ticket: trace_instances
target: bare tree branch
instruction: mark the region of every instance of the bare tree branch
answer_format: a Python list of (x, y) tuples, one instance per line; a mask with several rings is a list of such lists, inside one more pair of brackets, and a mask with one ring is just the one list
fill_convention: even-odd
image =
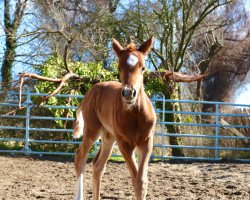
[(62, 88), (66, 82), (68, 80), (72, 78), (78, 78), (80, 77), (71, 72), (69, 72), (66, 74), (61, 78), (51, 78), (40, 76), (36, 74), (32, 73), (22, 73), (18, 76), (20, 76), (19, 95), (19, 107), (21, 110), (21, 104), (22, 88), (25, 76), (26, 77), (30, 78), (29, 79), (33, 78), (38, 80), (54, 82), (60, 83), (58, 87), (50, 94), (47, 96), (42, 98), (41, 101), (40, 105), (42, 105), (44, 101), (48, 100), (51, 97), (58, 93)]
[(208, 73), (200, 74), (192, 76), (189, 76), (179, 72), (175, 72), (168, 70), (167, 70), (163, 72), (151, 72), (149, 75), (150, 78), (156, 77), (160, 77), (164, 79), (165, 80), (171, 80), (175, 82), (193, 82), (198, 81), (202, 79), (208, 75)]

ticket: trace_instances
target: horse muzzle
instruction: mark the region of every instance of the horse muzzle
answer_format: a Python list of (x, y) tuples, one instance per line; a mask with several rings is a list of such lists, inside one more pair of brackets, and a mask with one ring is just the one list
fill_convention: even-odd
[(135, 103), (137, 94), (137, 92), (132, 86), (130, 87), (126, 86), (122, 89), (121, 93), (121, 97), (122, 95), (123, 101), (127, 104), (131, 104)]

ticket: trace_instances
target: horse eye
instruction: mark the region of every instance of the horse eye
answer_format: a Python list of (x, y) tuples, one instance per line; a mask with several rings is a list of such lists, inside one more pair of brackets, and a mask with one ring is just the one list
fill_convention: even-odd
[(145, 67), (143, 67), (142, 70), (143, 72), (145, 69)]

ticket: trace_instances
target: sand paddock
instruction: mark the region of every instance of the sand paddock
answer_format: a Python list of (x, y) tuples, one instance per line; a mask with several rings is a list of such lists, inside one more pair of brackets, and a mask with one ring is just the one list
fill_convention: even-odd
[[(228, 163), (163, 163), (159, 162), (157, 163), (150, 163), (149, 170), (149, 186), (147, 199), (161, 199), (165, 200), (170, 199), (190, 200), (195, 199), (205, 200), (218, 199), (222, 200), (225, 199), (249, 200), (250, 196), (250, 164)], [(0, 155), (0, 200), (32, 200), (36, 199), (61, 200), (66, 200), (73, 199), (75, 187), (75, 179), (73, 159), (62, 157), (38, 157), (12, 156)], [(126, 200), (135, 199), (128, 170), (123, 162), (119, 163), (109, 162), (102, 182), (101, 199), (121, 199)], [(90, 161), (86, 166), (85, 183), (85, 193), (86, 199), (92, 199), (92, 177), (91, 173), (92, 165)]]

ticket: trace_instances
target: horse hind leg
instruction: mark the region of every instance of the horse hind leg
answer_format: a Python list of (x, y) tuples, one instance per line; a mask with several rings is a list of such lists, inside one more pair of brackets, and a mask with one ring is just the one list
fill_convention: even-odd
[(99, 200), (100, 198), (100, 190), (101, 180), (103, 175), (105, 171), (107, 161), (112, 151), (115, 140), (114, 136), (108, 132), (104, 131), (102, 133), (102, 142), (101, 147), (97, 155), (96, 156), (93, 161), (93, 200)]
[[(85, 133), (83, 136), (83, 141), (81, 145), (78, 148), (76, 152), (75, 159), (75, 167), (77, 179), (77, 186), (76, 191), (75, 200), (83, 200), (83, 195), (84, 197), (83, 190), (83, 174), (86, 163), (88, 157), (88, 153), (94, 143), (98, 138), (100, 136), (100, 132), (99, 130), (91, 131), (87, 131), (87, 129)], [(89, 134), (91, 134), (91, 137), (89, 137)]]

